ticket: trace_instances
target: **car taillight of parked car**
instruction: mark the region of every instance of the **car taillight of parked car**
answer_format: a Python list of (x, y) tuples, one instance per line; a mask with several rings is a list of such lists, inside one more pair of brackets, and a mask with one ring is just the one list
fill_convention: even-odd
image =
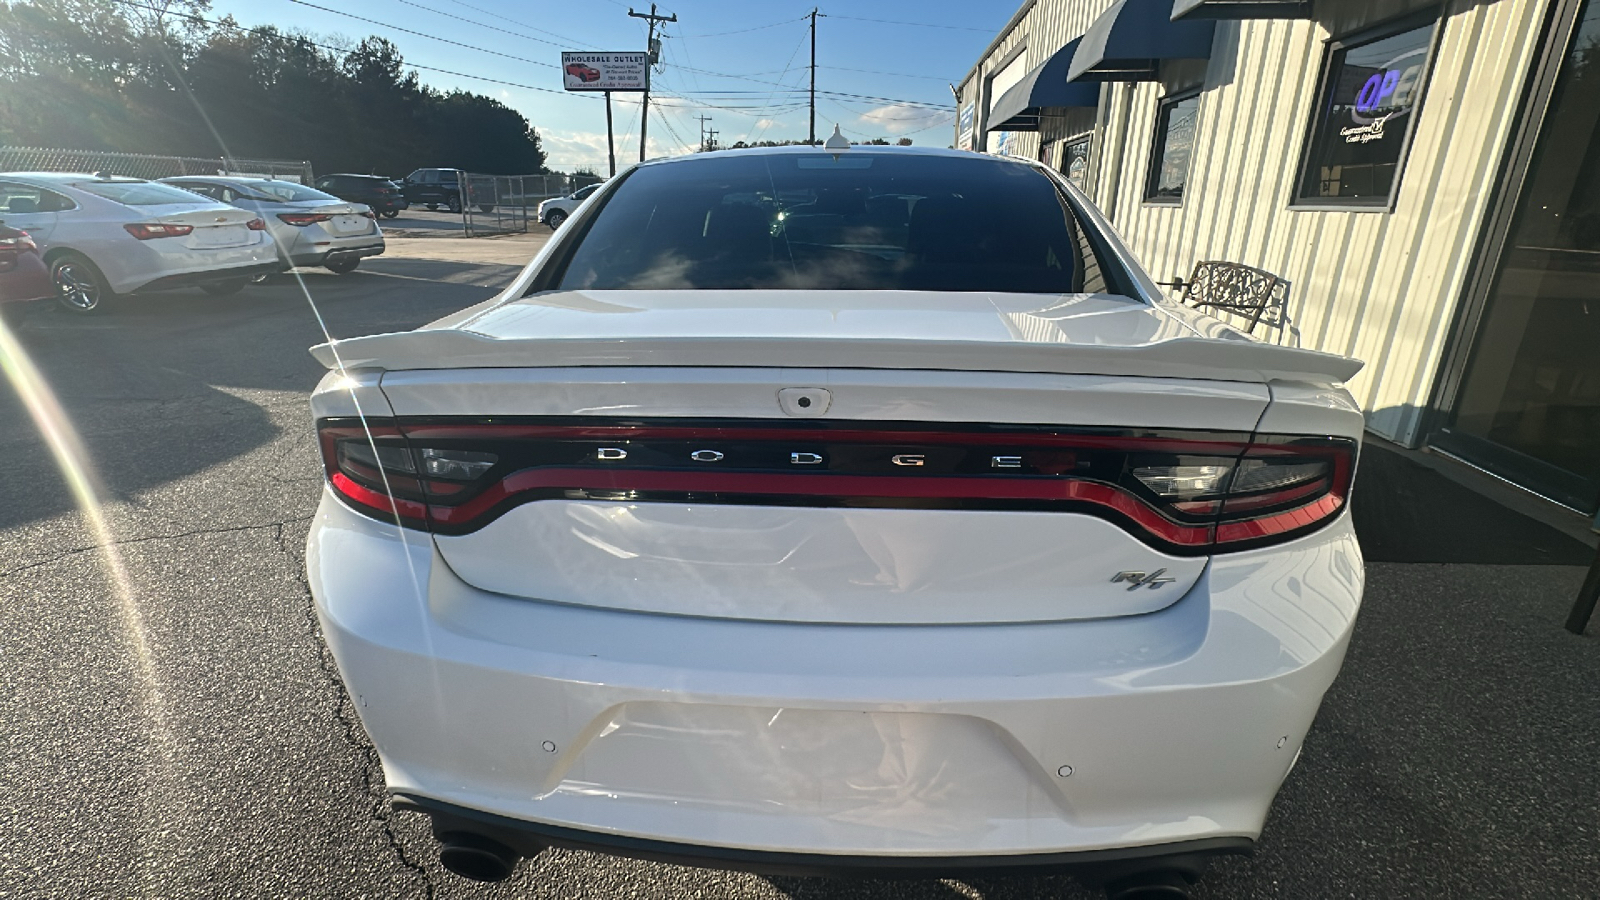
[(290, 225), (302, 227), (331, 220), (333, 216), (329, 214), (313, 213), (280, 213), (277, 218)]
[(247, 228), (252, 231), (264, 231), (267, 227), (266, 222), (262, 219), (258, 217), (253, 219), (246, 223)]
[(374, 220), (376, 219), (376, 216), (371, 210), (361, 211), (360, 215), (366, 218)]
[(358, 512), (447, 535), (473, 532), (519, 504), (552, 498), (714, 504), (1070, 512), (1102, 517), (1162, 552), (1188, 556), (1253, 548), (1298, 537), (1334, 519), (1346, 505), (1355, 465), (1356, 443), (1344, 438), (1106, 429), (1006, 428), (955, 429), (864, 423), (804, 430), (746, 421), (561, 424), (430, 418), (362, 423), (346, 419), (325, 419), (318, 425), (327, 476), (333, 489)]
[(0, 272), (8, 271), (15, 268), (21, 255), (28, 252), (37, 252), (37, 246), (27, 232), (23, 231), (0, 227)]
[(139, 240), (148, 240), (167, 237), (185, 236), (193, 232), (194, 226), (179, 224), (151, 223), (130, 223), (123, 226), (128, 233)]

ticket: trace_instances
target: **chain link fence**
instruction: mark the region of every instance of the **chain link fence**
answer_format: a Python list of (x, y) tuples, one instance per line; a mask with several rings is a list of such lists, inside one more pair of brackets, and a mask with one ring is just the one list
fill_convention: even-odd
[(569, 195), (586, 186), (604, 180), (596, 175), (555, 173), (509, 176), (499, 176), (476, 173), (462, 173), (460, 181), (462, 217), (467, 237), (528, 231), (531, 223), (537, 223), (537, 206), (546, 199)]
[(308, 184), (312, 181), (313, 171), (309, 161), (258, 159), (232, 157), (205, 158), (51, 148), (0, 146), (0, 172), (40, 171), (98, 173), (149, 179), (185, 175), (228, 175), (254, 177), (268, 177)]

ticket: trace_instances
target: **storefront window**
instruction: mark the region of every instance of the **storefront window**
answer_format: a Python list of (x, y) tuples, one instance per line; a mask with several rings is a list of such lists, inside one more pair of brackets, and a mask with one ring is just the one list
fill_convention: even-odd
[(1158, 110), (1156, 138), (1152, 154), (1145, 195), (1146, 202), (1176, 204), (1181, 202), (1188, 175), (1195, 142), (1198, 117), (1199, 93), (1193, 92), (1163, 100)]
[(1429, 54), (1436, 23), (1413, 21), (1353, 40), (1332, 42), (1328, 48), (1317, 115), (1312, 124), (1297, 202), (1304, 204), (1387, 206), (1398, 182), (1413, 124), (1424, 94)]
[(1600, 493), (1600, 287), (1600, 101), (1600, 2), (1590, 0), (1556, 85), (1530, 166), (1450, 426), (1436, 443), (1577, 508), (1594, 511)]
[(1081, 190), (1087, 190), (1086, 178), (1090, 145), (1090, 139), (1086, 137), (1066, 144), (1063, 149), (1061, 165), (1059, 170), (1070, 182)]

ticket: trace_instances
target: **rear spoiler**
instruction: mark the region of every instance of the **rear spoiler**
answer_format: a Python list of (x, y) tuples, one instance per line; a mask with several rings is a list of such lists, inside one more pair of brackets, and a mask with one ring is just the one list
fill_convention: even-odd
[(328, 369), (378, 369), (392, 371), (461, 368), (597, 367), (639, 366), (946, 370), (1159, 377), (1263, 383), (1275, 380), (1335, 384), (1347, 382), (1364, 364), (1343, 356), (1258, 342), (1242, 337), (1183, 337), (1137, 345), (1066, 344), (1002, 345), (979, 341), (943, 341), (872, 338), (827, 340), (812, 338), (750, 337), (646, 337), (622, 339), (496, 338), (448, 328), (374, 335), (312, 346), (311, 354)]

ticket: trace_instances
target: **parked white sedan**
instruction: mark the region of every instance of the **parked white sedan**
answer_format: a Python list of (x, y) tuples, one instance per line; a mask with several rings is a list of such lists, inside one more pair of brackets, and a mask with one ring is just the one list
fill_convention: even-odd
[(328, 480), (308, 544), (307, 570), (324, 632), (381, 760), (396, 805), (430, 814), (446, 868), (472, 879), (506, 878), (520, 859), (552, 845), (758, 871), (937, 873), (1071, 865), (1116, 897), (1182, 896), (1207, 855), (1250, 852), (1345, 652), (1362, 594), (1363, 562), (1347, 510), (1364, 419), (1344, 386), (1360, 362), (1263, 343), (1165, 299), (1081, 192), (1038, 163), (950, 151), (810, 147), (703, 154), (637, 165), (594, 196), (499, 298), (412, 332), (343, 340), (312, 351), (333, 370), (311, 398)]
[(33, 236), (49, 264), (62, 306), (75, 312), (96, 312), (118, 294), (194, 286), (218, 296), (238, 292), (252, 276), (282, 270), (273, 241), (259, 216), (167, 185), (138, 179), (69, 173), (0, 173), (0, 217)]
[(537, 220), (553, 229), (559, 228), (586, 199), (597, 191), (603, 185), (595, 184), (584, 187), (569, 195), (551, 198), (541, 202), (537, 208), (536, 214)]
[(323, 266), (339, 275), (354, 271), (362, 258), (383, 254), (386, 244), (374, 214), (366, 204), (349, 202), (319, 190), (284, 180), (219, 176), (186, 176), (163, 178), (164, 182), (255, 213), (266, 222), (283, 258), (293, 266)]

